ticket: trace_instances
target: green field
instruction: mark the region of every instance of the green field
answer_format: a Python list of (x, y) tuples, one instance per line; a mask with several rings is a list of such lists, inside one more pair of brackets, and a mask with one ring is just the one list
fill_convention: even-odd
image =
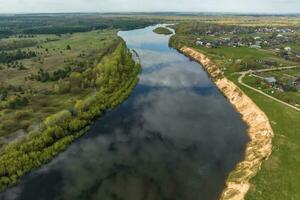
[(270, 120), (275, 136), (273, 140), (273, 151), (269, 160), (263, 162), (262, 168), (258, 175), (251, 180), (251, 187), (250, 192), (246, 195), (246, 200), (280, 200), (285, 199), (289, 200), (298, 199), (300, 195), (299, 187), (300, 183), (300, 173), (299, 169), (300, 165), (300, 147), (298, 144), (300, 140), (299, 129), (300, 131), (300, 124), (298, 123), (300, 118), (300, 112), (294, 110), (274, 101), (238, 84), (236, 75), (227, 77), (232, 80), (263, 110), (267, 115)]
[[(66, 67), (70, 67), (74, 73), (85, 69), (94, 65), (118, 43), (116, 34), (116, 30), (98, 31), (63, 35), (60, 37), (53, 35), (37, 35), (34, 40), (38, 41), (37, 46), (26, 48), (39, 53), (39, 56), (31, 59), (20, 60), (26, 69), (20, 70), (9, 68), (2, 69), (0, 74), (1, 86), (7, 86), (22, 87), (22, 92), (9, 91), (7, 101), (14, 98), (19, 95), (25, 96), (29, 101), (28, 105), (14, 108), (6, 108), (0, 109), (0, 136), (9, 135), (14, 132), (21, 129), (26, 130), (33, 124), (38, 123), (47, 116), (68, 107), (74, 104), (75, 100), (82, 98), (94, 90), (89, 87), (81, 88), (81, 86), (72, 89), (68, 92), (53, 92), (55, 85), (64, 83), (61, 81), (49, 81), (43, 82), (35, 80), (25, 80), (25, 78), (33, 74), (36, 75), (41, 68), (50, 74), (59, 69)], [(69, 82), (74, 82), (70, 73)], [(55, 41), (45, 42), (45, 38)], [(72, 48), (69, 50), (66, 49), (68, 45)], [(3, 100), (0, 104), (6, 104)], [(18, 41), (16, 38), (14, 41)], [(19, 121), (19, 123), (14, 122)]]

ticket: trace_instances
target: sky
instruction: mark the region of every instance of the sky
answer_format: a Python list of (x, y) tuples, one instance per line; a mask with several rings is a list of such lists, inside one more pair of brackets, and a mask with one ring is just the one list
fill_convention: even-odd
[(190, 12), (226, 12), (249, 13), (300, 13), (300, 0), (0, 0), (0, 13), (38, 13), (77, 12), (152, 12), (167, 11)]

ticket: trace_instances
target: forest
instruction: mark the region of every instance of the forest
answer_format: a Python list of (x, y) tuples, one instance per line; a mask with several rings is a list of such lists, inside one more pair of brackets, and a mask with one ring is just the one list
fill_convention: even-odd
[(0, 38), (5, 38), (14, 35), (25, 35), (48, 34), (61, 34), (82, 32), (86, 32), (94, 30), (114, 29), (131, 30), (129, 29), (141, 28), (150, 25), (154, 24), (159, 20), (154, 20), (149, 18), (145, 18), (138, 20), (128, 17), (111, 17), (98, 15), (88, 14), (84, 15), (68, 14), (46, 15), (38, 16), (40, 15), (23, 15), (19, 15), (7, 16), (0, 16)]

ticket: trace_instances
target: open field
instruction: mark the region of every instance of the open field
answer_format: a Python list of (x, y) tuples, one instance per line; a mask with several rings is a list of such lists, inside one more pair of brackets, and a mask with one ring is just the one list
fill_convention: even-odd
[[(74, 90), (69, 92), (54, 92), (54, 88), (58, 81), (51, 81), (25, 80), (27, 77), (38, 74), (39, 70), (41, 69), (50, 74), (60, 69), (70, 67), (73, 72), (79, 72), (90, 66), (94, 65), (117, 43), (116, 30), (106, 30), (104, 31), (98, 31), (82, 33), (77, 33), (70, 35), (64, 35), (60, 37), (53, 35), (47, 35), (48, 40), (55, 39), (54, 41), (44, 42), (45, 36), (36, 36), (35, 40), (39, 41), (35, 47), (31, 47), (27, 48), (40, 54), (38, 57), (28, 59), (20, 60), (25, 68), (24, 70), (13, 69), (7, 67), (1, 70), (0, 77), (2, 87), (8, 86), (21, 87), (21, 92), (8, 91), (7, 100), (12, 99), (19, 95), (24, 95), (29, 101), (27, 105), (14, 108), (7, 107), (0, 110), (1, 129), (0, 136), (8, 135), (20, 129), (26, 130), (30, 125), (38, 123), (47, 116), (61, 110), (61, 109), (70, 107), (76, 100), (84, 97), (94, 90), (91, 88), (74, 88)], [(66, 49), (68, 45), (72, 48), (69, 50)], [(14, 123), (19, 120), (19, 123)]]

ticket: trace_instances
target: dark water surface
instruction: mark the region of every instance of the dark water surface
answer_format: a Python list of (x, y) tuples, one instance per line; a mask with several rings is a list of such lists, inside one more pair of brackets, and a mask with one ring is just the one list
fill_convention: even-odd
[(66, 152), (62, 153), (50, 163), (24, 177), (18, 186), (12, 188), (0, 195), (0, 199), (11, 200), (216, 200), (222, 189), (226, 176), (243, 156), (247, 141), (246, 128), (239, 115), (215, 87), (199, 64), (195, 63), (168, 46), (169, 36), (158, 35), (152, 32), (153, 27), (118, 33), (127, 43), (128, 47), (136, 50), (140, 57), (143, 69), (139, 83), (128, 100), (116, 109), (97, 121), (86, 135), (71, 145)]

